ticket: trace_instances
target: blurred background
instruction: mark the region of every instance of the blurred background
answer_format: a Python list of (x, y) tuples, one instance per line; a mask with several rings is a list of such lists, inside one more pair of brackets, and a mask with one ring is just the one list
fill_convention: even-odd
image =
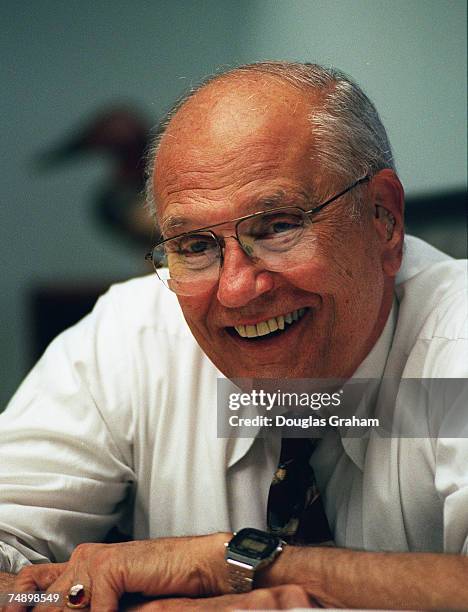
[(149, 130), (183, 91), (212, 72), (242, 63), (268, 59), (310, 61), (336, 66), (352, 75), (374, 101), (388, 130), (407, 197), (409, 229), (456, 256), (466, 256), (466, 35), (466, 1), (462, 0), (163, 0), (129, 2), (121, 0), (23, 0), (3, 0), (0, 10), (1, 129), (2, 141), (0, 343), (0, 411), (51, 336), (90, 309), (97, 295), (113, 282), (150, 272), (142, 258), (155, 238), (141, 206), (141, 156)]

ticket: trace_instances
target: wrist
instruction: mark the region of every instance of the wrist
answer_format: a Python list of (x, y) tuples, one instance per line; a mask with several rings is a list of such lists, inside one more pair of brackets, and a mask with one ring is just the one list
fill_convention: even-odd
[(254, 528), (246, 527), (237, 531), (226, 545), (225, 552), (225, 564), (228, 577), (229, 593), (244, 593), (252, 590), (257, 572), (275, 562), (286, 544), (281, 538), (274, 534)]
[(314, 588), (318, 588), (322, 584), (323, 574), (323, 555), (324, 549), (320, 547), (303, 547), (287, 545), (278, 559), (272, 564), (260, 570), (256, 576), (255, 583), (255, 588), (263, 588), (289, 584), (296, 584), (306, 586), (314, 585)]
[(194, 544), (196, 547), (195, 553), (198, 559), (201, 559), (200, 564), (197, 570), (199, 583), (201, 590), (200, 594), (208, 596), (213, 596), (226, 594), (230, 592), (227, 569), (224, 556), (225, 554), (225, 543), (229, 541), (232, 537), (232, 532), (224, 532), (207, 535), (200, 538), (195, 538)]

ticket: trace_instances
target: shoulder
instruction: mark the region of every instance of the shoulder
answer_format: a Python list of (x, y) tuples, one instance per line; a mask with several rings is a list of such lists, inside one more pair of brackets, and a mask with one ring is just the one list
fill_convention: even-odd
[(467, 261), (452, 259), (420, 241), (410, 240), (406, 261), (396, 287), (396, 293), (399, 307), (395, 341), (404, 352), (413, 366), (417, 363), (417, 369), (411, 368), (407, 376), (441, 377), (450, 376), (468, 376), (467, 366), (468, 360), (468, 304)]
[(112, 285), (97, 301), (92, 311), (79, 322), (59, 335), (49, 346), (40, 362), (52, 362), (75, 364), (81, 368), (86, 368), (90, 374), (97, 373), (96, 380), (100, 381), (126, 371), (129, 378), (132, 369), (139, 368), (141, 363), (147, 360), (154, 362), (155, 354), (161, 355), (169, 350), (176, 352), (181, 342), (190, 344), (195, 342), (185, 321), (175, 295), (168, 290), (153, 276), (146, 276)]
[(441, 337), (449, 339), (468, 338), (467, 327), (468, 290), (467, 283), (467, 260), (450, 260), (433, 264), (404, 283), (399, 287), (397, 293), (402, 315), (410, 320), (419, 338), (430, 339), (434, 337)]
[(183, 378), (198, 378), (204, 370), (216, 370), (203, 352), (193, 336), (184, 318), (176, 296), (161, 284), (155, 275), (133, 279), (113, 285), (98, 301), (92, 312), (76, 326), (64, 333), (64, 339), (68, 344), (76, 342), (83, 346), (85, 358), (95, 379), (101, 387), (105, 380), (118, 378), (118, 386), (131, 389), (133, 396), (138, 391), (139, 399), (146, 404), (148, 394), (154, 392), (155, 387), (162, 385), (165, 389), (170, 379), (172, 384), (177, 384)]
[(205, 398), (216, 379), (217, 371), (195, 341), (184, 319), (175, 296), (153, 277), (143, 277), (114, 285), (98, 300), (93, 310), (77, 324), (63, 332), (52, 342), (12, 399), (5, 416), (12, 424), (20, 413), (30, 422), (46, 423), (48, 427), (57, 429), (63, 436), (63, 427), (71, 422), (77, 431), (87, 427), (96, 440), (101, 434), (107, 441), (102, 448), (115, 444), (127, 465), (131, 465), (136, 433), (140, 428), (149, 437), (153, 435), (161, 414), (167, 415), (176, 405), (185, 409), (190, 401), (190, 392), (202, 385)]
[(175, 294), (168, 290), (156, 279), (155, 274), (133, 279), (111, 286), (107, 293), (98, 301), (97, 310), (113, 311), (113, 315), (126, 323), (126, 329), (134, 331), (147, 328), (164, 331), (165, 333), (179, 335), (186, 337), (191, 335), (182, 313)]

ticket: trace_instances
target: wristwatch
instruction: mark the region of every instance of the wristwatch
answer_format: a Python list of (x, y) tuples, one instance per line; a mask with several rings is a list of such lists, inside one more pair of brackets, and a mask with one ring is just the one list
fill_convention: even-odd
[(272, 563), (281, 553), (284, 547), (285, 542), (275, 535), (253, 528), (245, 528), (234, 534), (233, 538), (226, 545), (225, 558), (228, 570), (228, 578), (232, 591), (236, 593), (248, 592), (252, 589), (254, 577), (256, 572)]

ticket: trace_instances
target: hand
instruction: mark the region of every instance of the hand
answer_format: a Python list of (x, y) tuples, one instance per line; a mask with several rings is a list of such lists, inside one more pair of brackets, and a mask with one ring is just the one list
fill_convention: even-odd
[(233, 594), (201, 599), (183, 598), (166, 599), (158, 601), (153, 601), (124, 608), (125, 612), (164, 612), (168, 611), (207, 612), (232, 612), (236, 610), (245, 610), (272, 609), (277, 610), (295, 608), (318, 608), (317, 602), (309, 597), (305, 589), (297, 585), (283, 585), (275, 587), (255, 590), (248, 593), (240, 594)]
[(10, 591), (14, 583), (16, 576), (15, 574), (4, 572), (0, 572), (0, 592), (5, 592)]
[[(91, 610), (118, 610), (119, 598), (125, 593), (140, 593), (146, 596), (176, 595), (193, 597), (217, 595), (228, 591), (224, 565), (224, 544), (232, 534), (214, 534), (207, 536), (171, 538), (111, 544), (81, 544), (74, 551), (68, 563), (58, 564), (43, 564), (27, 566), (17, 576), (13, 587), (14, 591), (31, 591), (38, 590), (66, 595), (73, 584), (83, 584), (91, 594)], [(26, 608), (16, 606), (5, 609), (17, 612)], [(41, 605), (40, 612), (48, 609)]]

